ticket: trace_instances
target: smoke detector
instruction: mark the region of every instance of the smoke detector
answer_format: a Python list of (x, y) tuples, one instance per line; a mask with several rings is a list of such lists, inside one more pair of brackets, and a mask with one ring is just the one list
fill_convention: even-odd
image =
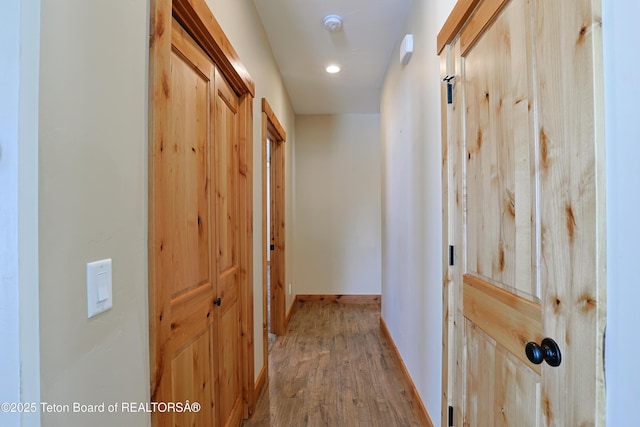
[(332, 32), (340, 30), (342, 27), (343, 22), (341, 17), (337, 15), (328, 15), (324, 17), (323, 22), (325, 29)]

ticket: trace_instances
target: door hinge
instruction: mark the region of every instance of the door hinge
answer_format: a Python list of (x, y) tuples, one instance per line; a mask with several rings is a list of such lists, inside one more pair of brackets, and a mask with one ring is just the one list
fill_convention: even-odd
[(454, 407), (450, 406), (448, 408), (448, 425), (449, 427), (453, 427), (453, 408)]
[(455, 75), (446, 75), (442, 80), (443, 83), (444, 81), (447, 85), (447, 102), (448, 104), (452, 104), (453, 98), (453, 84), (452, 82), (456, 79)]
[(454, 266), (454, 247), (453, 245), (449, 245), (449, 266)]

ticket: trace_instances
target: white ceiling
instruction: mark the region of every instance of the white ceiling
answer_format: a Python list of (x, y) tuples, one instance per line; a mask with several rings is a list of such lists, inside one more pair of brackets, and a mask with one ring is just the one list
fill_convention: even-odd
[[(305, 114), (378, 113), (380, 88), (390, 60), (400, 60), (392, 56), (394, 49), (401, 41), (404, 35), (401, 31), (412, 0), (254, 0), (257, 9), (270, 42), (276, 60), (296, 113)], [(342, 30), (330, 32), (323, 27), (323, 17), (331, 14), (341, 15), (343, 22)], [(339, 74), (329, 75), (324, 69), (331, 63), (337, 63), (342, 69)]]

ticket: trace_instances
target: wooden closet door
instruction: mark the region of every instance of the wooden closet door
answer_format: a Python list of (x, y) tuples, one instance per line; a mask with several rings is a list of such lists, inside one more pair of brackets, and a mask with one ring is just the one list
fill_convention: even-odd
[(214, 349), (219, 346), (215, 340), (215, 318), (214, 303), (216, 292), (215, 244), (210, 176), (212, 151), (214, 68), (210, 60), (174, 20), (172, 27), (171, 73), (166, 89), (170, 94), (168, 106), (171, 118), (168, 137), (155, 143), (153, 149), (154, 164), (153, 173), (153, 245), (155, 288), (155, 324), (158, 343), (156, 357), (156, 389), (151, 397), (154, 402), (198, 403), (201, 409), (196, 412), (156, 411), (152, 414), (159, 426), (215, 426)]
[(252, 110), (255, 84), (204, 0), (152, 0), (150, 4), (149, 121), (149, 332), (151, 401), (156, 402), (197, 403), (198, 412), (152, 411), (152, 425), (240, 426), (242, 416), (248, 416), (255, 406), (254, 379), (252, 253), (253, 230), (252, 189)]
[(242, 368), (239, 251), (240, 239), (239, 216), (239, 142), (238, 97), (210, 60), (175, 20), (172, 26), (170, 97), (171, 131), (169, 140), (162, 141), (154, 147), (154, 226), (156, 266), (156, 295), (160, 347), (156, 359), (162, 373), (152, 400), (159, 402), (197, 402), (202, 406), (199, 412), (157, 412), (158, 425), (185, 426), (240, 425), (242, 417)]
[(216, 314), (217, 348), (216, 381), (219, 399), (218, 405), (220, 425), (239, 425), (242, 415), (241, 324), (239, 248), (240, 241), (239, 182), (240, 172), (238, 146), (239, 123), (238, 116), (238, 97), (222, 75), (216, 69), (214, 102), (215, 106), (214, 160), (213, 171), (215, 191), (212, 200), (215, 205), (216, 241), (215, 274), (217, 283)]

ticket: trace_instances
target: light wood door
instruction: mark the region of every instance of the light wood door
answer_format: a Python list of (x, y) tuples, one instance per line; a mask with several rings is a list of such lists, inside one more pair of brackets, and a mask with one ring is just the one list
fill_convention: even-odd
[(271, 253), (270, 301), (271, 307), (271, 332), (278, 335), (283, 335), (287, 332), (286, 313), (285, 244), (285, 218), (284, 214), (285, 202), (285, 182), (284, 177), (285, 169), (284, 140), (280, 137), (276, 139), (270, 139), (271, 143), (270, 151), (271, 157), (270, 171), (271, 213), (271, 242), (273, 249)]
[[(282, 334), (286, 333), (287, 328), (285, 284), (285, 235), (285, 157), (284, 151), (286, 138), (286, 133), (267, 100), (262, 98), (262, 139), (263, 145), (262, 156), (262, 190), (263, 204), (262, 208), (263, 228), (263, 243), (265, 250), (263, 257), (263, 354), (264, 360), (268, 361), (268, 333)], [(265, 363), (264, 378), (269, 378), (268, 363)], [(267, 324), (270, 323), (270, 331)]]
[[(444, 372), (443, 426), (448, 420), (448, 405), (453, 407), (453, 426), (571, 426), (604, 425), (603, 342), (605, 313), (604, 206), (601, 67), (599, 6), (590, 0), (559, 2), (554, 0), (460, 1), (442, 32), (450, 32), (442, 52), (443, 77), (453, 75), (450, 105), (445, 84), (443, 88), (443, 127), (445, 236), (446, 253), (453, 257), (445, 266)], [(528, 342), (540, 344), (546, 336), (556, 341), (561, 351), (561, 366), (531, 363), (524, 350)]]
[(195, 412), (167, 411), (153, 412), (154, 424), (162, 426), (193, 426), (240, 425), (242, 415), (242, 351), (241, 346), (239, 264), (239, 143), (238, 98), (209, 58), (174, 19), (171, 37), (170, 77), (166, 89), (171, 95), (168, 102), (168, 137), (156, 141), (153, 147), (152, 198), (152, 240), (154, 285), (151, 289), (153, 320), (152, 339), (156, 340), (155, 351), (155, 388), (151, 393), (154, 402), (198, 403), (201, 409)]
[(219, 400), (219, 415), (220, 425), (239, 425), (242, 417), (241, 336), (240, 318), (241, 314), (239, 252), (240, 237), (239, 192), (238, 188), (240, 172), (238, 150), (238, 134), (239, 130), (238, 111), (238, 96), (216, 69), (215, 78), (215, 120), (214, 145), (215, 159), (213, 175), (215, 192), (212, 199), (215, 206), (216, 238), (216, 265), (217, 297), (216, 325), (218, 345), (215, 350), (217, 358), (216, 381)]
[(218, 346), (216, 340), (214, 300), (216, 295), (215, 261), (212, 256), (215, 249), (214, 230), (214, 212), (211, 205), (210, 176), (213, 161), (211, 148), (212, 144), (214, 75), (216, 69), (208, 58), (175, 21), (172, 27), (171, 73), (167, 89), (172, 94), (168, 106), (171, 120), (168, 126), (168, 138), (157, 142), (153, 148), (154, 164), (152, 180), (153, 190), (153, 251), (155, 280), (153, 306), (157, 341), (156, 366), (156, 389), (151, 393), (154, 402), (199, 402), (202, 410), (193, 413), (153, 412), (158, 426), (217, 425), (215, 416), (214, 351)]

